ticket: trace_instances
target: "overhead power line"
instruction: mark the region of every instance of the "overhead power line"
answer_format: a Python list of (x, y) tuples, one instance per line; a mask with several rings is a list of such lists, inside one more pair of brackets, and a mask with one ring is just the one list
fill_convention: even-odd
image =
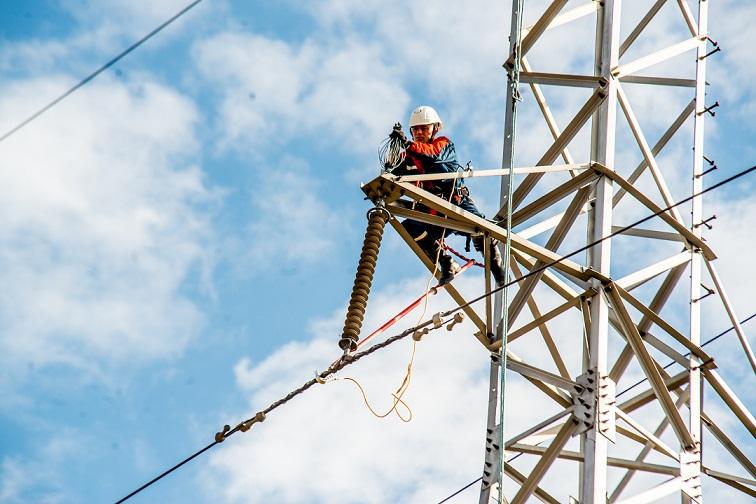
[[(317, 383), (323, 383), (324, 379), (362, 358), (431, 325), (433, 321), (427, 320), (363, 351), (345, 355), (337, 360), (325, 371), (288, 394), (254, 416), (240, 423), (235, 427), (225, 426), (222, 432), (217, 433), (215, 442), (211, 443), (116, 502), (120, 504), (158, 481), (185, 464), (237, 432), (246, 432), (255, 423), (263, 421), (268, 413), (301, 394)], [(535, 269), (517, 278), (497, 289), (493, 289), (485, 294), (457, 308), (440, 313), (440, 317), (449, 317), (463, 308), (487, 297), (502, 289), (515, 284), (541, 271), (619, 234), (643, 223), (671, 209), (705, 193), (729, 183), (755, 170), (756, 165), (723, 180), (700, 192), (692, 195), (595, 241), (545, 265), (541, 268)], [(721, 336), (721, 334), (706, 342), (708, 343)], [(734, 327), (724, 331), (729, 333)], [(476, 480), (465, 487), (475, 484)], [(745, 320), (750, 320), (755, 314)]]
[(693, 194), (635, 222), (619, 229), (571, 252), (530, 271), (522, 276), (511, 281), (449, 311), (441, 313), (443, 316), (447, 316), (465, 308), (499, 291), (516, 284), (525, 279), (548, 269), (573, 256), (590, 249), (606, 240), (621, 234), (646, 222), (674, 208), (706, 193), (729, 183), (756, 170), (756, 165), (741, 171), (697, 193)]
[[(481, 476), (456, 491), (445, 498), (438, 502), (438, 504), (442, 504), (448, 501), (453, 497), (459, 494), (482, 479), (482, 476)], [(701, 347), (704, 347), (720, 338), (729, 332), (735, 329), (735, 326), (732, 326), (702, 343)], [(617, 393), (615, 397), (620, 397), (634, 388), (649, 380), (645, 378)], [(754, 313), (740, 321), (741, 326), (756, 317), (756, 313)], [(673, 360), (663, 367), (663, 369), (667, 369), (677, 362)], [(514, 460), (524, 453), (519, 453), (506, 461), (508, 463)], [(690, 353), (686, 353), (685, 356), (691, 355)]]
[(13, 128), (0, 136), (0, 142), (2, 142), (66, 98), (77, 90), (91, 81), (101, 73), (109, 68), (138, 47), (178, 19), (202, 1), (203, 0), (195, 0), (133, 44), (109, 61), (84, 78), (75, 85), (43, 107)]

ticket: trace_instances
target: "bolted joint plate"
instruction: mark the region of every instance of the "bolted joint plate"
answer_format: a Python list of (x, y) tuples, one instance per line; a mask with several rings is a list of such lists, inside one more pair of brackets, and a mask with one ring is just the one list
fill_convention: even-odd
[(501, 444), (499, 439), (500, 433), (498, 428), (492, 429), (488, 428), (486, 432), (485, 456), (484, 461), (484, 469), (482, 479), (484, 487), (490, 487), (497, 483), (501, 468), (500, 463), (501, 459), (500, 450)]
[(682, 481), (682, 491), (686, 493), (689, 497), (695, 501), (700, 501), (702, 496), (701, 481), (701, 458), (700, 443), (697, 442), (693, 448), (680, 452), (680, 474)]
[(601, 375), (594, 369), (590, 369), (576, 378), (576, 382), (580, 388), (572, 395), (573, 409), (573, 416), (579, 425), (576, 434), (587, 432), (597, 426), (599, 432), (613, 442), (616, 438), (616, 416), (614, 410), (616, 403), (616, 387), (614, 381), (607, 375)]

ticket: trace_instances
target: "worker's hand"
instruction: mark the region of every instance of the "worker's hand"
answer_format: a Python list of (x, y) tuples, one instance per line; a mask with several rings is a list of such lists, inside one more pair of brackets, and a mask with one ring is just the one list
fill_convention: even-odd
[(403, 145), (410, 143), (407, 138), (405, 134), (402, 130), (401, 123), (396, 123), (394, 126), (389, 138), (395, 138), (401, 140)]

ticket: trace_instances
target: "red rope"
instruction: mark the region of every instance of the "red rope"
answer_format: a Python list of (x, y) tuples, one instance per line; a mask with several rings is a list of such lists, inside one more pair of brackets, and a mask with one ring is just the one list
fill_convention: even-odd
[(460, 253), (444, 243), (443, 246), (444, 249), (450, 252), (467, 263), (471, 263), (479, 267), (485, 268), (484, 264), (472, 259), (465, 256)]
[[(358, 342), (357, 347), (358, 349), (373, 338), (384, 332), (422, 303), (428, 296), (436, 294), (439, 286), (437, 283), (435, 286), (430, 289), (393, 317), (386, 322), (372, 333)], [(456, 275), (458, 276), (471, 267), (476, 262), (470, 259), (459, 270)]]

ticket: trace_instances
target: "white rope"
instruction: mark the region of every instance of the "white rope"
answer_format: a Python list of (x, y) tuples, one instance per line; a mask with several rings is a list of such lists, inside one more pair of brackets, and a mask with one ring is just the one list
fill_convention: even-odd
[[(512, 209), (515, 139), (517, 108), (517, 103), (520, 99), (519, 88), (519, 79), (521, 63), (522, 19), (523, 0), (513, 0), (513, 13), (516, 17), (513, 36), (517, 38), (514, 47), (514, 65), (509, 74), (509, 83), (512, 97), (511, 104), (511, 138), (509, 144), (509, 166), (503, 167), (508, 169), (507, 205), (506, 218), (506, 233), (504, 260), (505, 272), (505, 285), (510, 284), (510, 271), (512, 220)], [(503, 490), (503, 485), (506, 461), (503, 443), (505, 439), (505, 407), (506, 377), (508, 325), (508, 298), (509, 288), (505, 287), (502, 294), (503, 298), (502, 307), (502, 342), (499, 359), (500, 366), (499, 375), (499, 406), (500, 472), (497, 476), (499, 481), (498, 490), (498, 504), (504, 504), (506, 501)]]

